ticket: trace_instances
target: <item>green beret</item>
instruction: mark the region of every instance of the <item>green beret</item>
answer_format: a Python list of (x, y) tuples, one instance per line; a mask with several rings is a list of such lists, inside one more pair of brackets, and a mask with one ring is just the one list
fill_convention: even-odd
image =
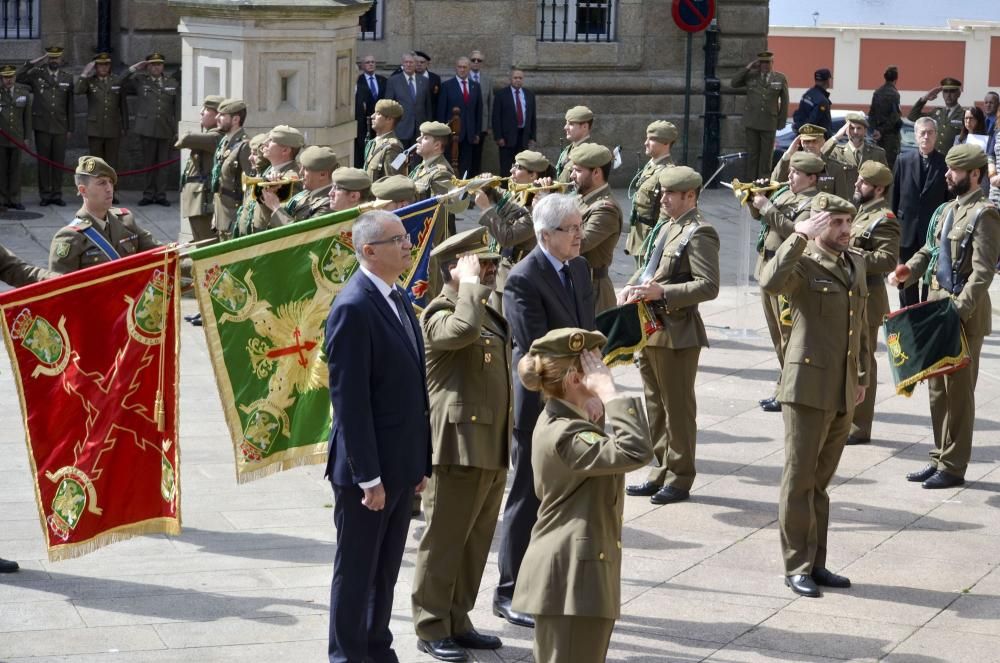
[(849, 122), (862, 125), (867, 128), (869, 127), (869, 123), (867, 119), (863, 113), (857, 112), (848, 112), (845, 118), (847, 122)]
[(372, 186), (372, 182), (368, 174), (363, 170), (357, 168), (347, 167), (342, 167), (334, 171), (331, 178), (332, 182), (337, 188), (349, 191), (355, 191), (359, 192), (368, 189)]
[(422, 122), (419, 128), (421, 134), (444, 138), (451, 136), (451, 130), (449, 126), (443, 123), (434, 121)]
[(808, 174), (818, 174), (824, 171), (825, 167), (825, 161), (820, 157), (814, 154), (803, 151), (798, 151), (793, 154), (790, 160), (790, 166), (801, 172)]
[(815, 212), (845, 213), (854, 216), (857, 212), (854, 205), (845, 199), (835, 195), (827, 193), (819, 193), (812, 199), (811, 210)]
[(246, 110), (247, 107), (245, 103), (242, 99), (232, 98), (223, 100), (219, 105), (218, 112), (222, 114), (235, 114)]
[(597, 168), (602, 167), (612, 162), (613, 158), (612, 152), (605, 146), (590, 142), (580, 144), (571, 150), (570, 157), (573, 164), (588, 168)]
[(825, 139), (825, 128), (812, 124), (804, 124), (799, 128), (798, 133), (799, 137), (803, 140), (818, 140)]
[(335, 170), (339, 167), (339, 162), (336, 154), (333, 149), (327, 146), (308, 146), (298, 156), (298, 160), (301, 166), (306, 169), (312, 171), (324, 171), (331, 172)]
[(207, 95), (203, 101), (202, 106), (214, 110), (218, 110), (222, 102), (225, 101), (225, 98), (219, 95)]
[(549, 168), (550, 163), (544, 155), (538, 152), (530, 150), (525, 150), (515, 155), (515, 162), (527, 170), (536, 173), (544, 173)]
[(75, 174), (85, 175), (95, 177), (106, 177), (110, 178), (113, 184), (117, 184), (118, 178), (117, 174), (113, 168), (105, 161), (99, 157), (84, 155), (79, 158)]
[(59, 57), (63, 55), (64, 51), (63, 47), (57, 46), (51, 46), (45, 48), (46, 53), (48, 57), (52, 58)]
[(305, 140), (303, 135), (299, 130), (287, 125), (279, 125), (268, 131), (268, 139), (276, 144), (291, 148), (301, 148), (304, 144)]
[(962, 82), (956, 78), (950, 77), (946, 77), (941, 80), (940, 85), (943, 90), (960, 90), (962, 86)]
[(153, 52), (144, 59), (151, 64), (159, 63), (161, 64), (165, 62), (164, 56), (158, 52)]
[(665, 144), (675, 142), (678, 136), (678, 131), (675, 125), (667, 121), (655, 121), (648, 125), (646, 132), (647, 138), (652, 138), (657, 141)]
[(398, 119), (404, 116), (404, 107), (398, 102), (391, 99), (381, 99), (375, 103), (374, 111), (385, 117)]
[(685, 166), (674, 166), (665, 168), (659, 173), (659, 182), (663, 190), (671, 192), (685, 192), (700, 189), (703, 182), (701, 175), (692, 168)]
[(987, 157), (982, 148), (977, 145), (967, 143), (954, 146), (948, 152), (945, 159), (946, 163), (950, 168), (967, 171), (975, 169), (984, 169), (987, 165)]
[(438, 257), (444, 263), (453, 261), (464, 255), (475, 254), (481, 259), (496, 260), (500, 259), (500, 254), (490, 249), (490, 238), (488, 230), (482, 227), (478, 227), (461, 232), (446, 239), (432, 250), (431, 256)]
[(101, 52), (96, 55), (93, 61), (96, 64), (110, 64), (112, 61), (110, 54), (105, 52)]
[(860, 177), (873, 186), (881, 186), (886, 187), (892, 184), (893, 178), (893, 173), (885, 164), (872, 160), (864, 162), (858, 170)]
[(15, 77), (17, 70), (13, 65), (5, 65), (2, 67), (0, 67), (0, 76), (5, 77)]
[(248, 143), (251, 150), (259, 152), (267, 138), (268, 138), (268, 134), (264, 133), (260, 133), (251, 138)]
[(773, 53), (769, 51), (762, 51), (757, 54), (757, 60), (765, 62), (773, 62)]
[(529, 354), (553, 357), (569, 357), (578, 355), (585, 349), (601, 350), (608, 340), (602, 333), (595, 331), (589, 331), (577, 328), (561, 328), (552, 330), (543, 336), (535, 340), (530, 347)]
[(374, 197), (378, 199), (396, 202), (404, 202), (415, 201), (417, 197), (416, 188), (414, 182), (404, 175), (394, 175), (381, 178), (371, 185), (371, 190)]
[(579, 123), (592, 121), (594, 117), (593, 113), (587, 106), (574, 106), (566, 111), (565, 120), (569, 122)]

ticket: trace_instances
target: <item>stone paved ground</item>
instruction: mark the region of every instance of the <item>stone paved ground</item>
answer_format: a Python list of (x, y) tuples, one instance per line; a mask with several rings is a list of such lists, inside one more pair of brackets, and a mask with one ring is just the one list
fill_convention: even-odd
[[(756, 290), (739, 286), (741, 246), (751, 244), (750, 230), (726, 191), (706, 193), (702, 205), (722, 234), (724, 286), (718, 300), (701, 307), (713, 346), (703, 353), (699, 378), (699, 474), (690, 502), (657, 508), (642, 498), (626, 498), (621, 612), (608, 660), (636, 662), (695, 661), (1000, 661), (1000, 339), (986, 338), (977, 396), (979, 415), (973, 460), (964, 488), (931, 492), (903, 480), (903, 474), (923, 465), (931, 434), (924, 386), (910, 400), (891, 395), (883, 353), (874, 443), (846, 450), (832, 489), (831, 568), (853, 578), (853, 589), (828, 591), (820, 600), (795, 598), (783, 585), (775, 508), (783, 456), (781, 415), (762, 413), (755, 402), (769, 391), (776, 364), (765, 337)], [(181, 418), (183, 535), (135, 538), (79, 559), (55, 563), (46, 562), (13, 382), (4, 376), (0, 386), (0, 555), (20, 561), (22, 572), (0, 578), (0, 661), (146, 662), (187, 661), (319, 661), (325, 658), (329, 585), (334, 547), (330, 490), (319, 467), (301, 468), (243, 486), (236, 485), (231, 450), (201, 330), (182, 326)], [(531, 661), (531, 631), (506, 624), (490, 614), (490, 599), (498, 576), (493, 549), (474, 618), (478, 629), (501, 636), (505, 648), (479, 655), (483, 661)], [(32, 220), (0, 220), (0, 241), (34, 263), (44, 263), (51, 233), (72, 214), (72, 208), (31, 208), (45, 216)], [(416, 651), (409, 610), (412, 568), (421, 521), (414, 521), (397, 591), (393, 625), (401, 661), (431, 660)], [(177, 208), (135, 208), (140, 220), (163, 240), (177, 236)], [(619, 369), (619, 382), (634, 391), (640, 385), (636, 370)], [(628, 275), (630, 259), (622, 255), (612, 271), (619, 286)], [(194, 300), (183, 301), (184, 312), (194, 312)], [(4, 352), (0, 372), (11, 375)]]

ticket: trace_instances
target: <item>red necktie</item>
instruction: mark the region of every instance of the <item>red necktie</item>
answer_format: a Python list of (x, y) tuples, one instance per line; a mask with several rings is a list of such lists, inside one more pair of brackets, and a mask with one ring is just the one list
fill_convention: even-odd
[(515, 89), (514, 93), (516, 112), (518, 129), (524, 127), (524, 115), (522, 106), (520, 98), (520, 91)]
[(463, 99), (465, 104), (469, 103), (470, 97), (467, 86), (466, 80), (462, 79), (461, 81), (462, 85)]

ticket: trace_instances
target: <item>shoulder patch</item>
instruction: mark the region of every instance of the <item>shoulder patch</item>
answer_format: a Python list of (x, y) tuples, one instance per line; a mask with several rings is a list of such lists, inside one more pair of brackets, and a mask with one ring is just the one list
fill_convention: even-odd
[(59, 258), (64, 258), (68, 256), (70, 252), (71, 248), (71, 243), (63, 241), (65, 242), (60, 242), (54, 246), (53, 253)]
[(605, 436), (593, 431), (584, 431), (577, 434), (576, 437), (587, 444), (595, 444), (604, 440)]

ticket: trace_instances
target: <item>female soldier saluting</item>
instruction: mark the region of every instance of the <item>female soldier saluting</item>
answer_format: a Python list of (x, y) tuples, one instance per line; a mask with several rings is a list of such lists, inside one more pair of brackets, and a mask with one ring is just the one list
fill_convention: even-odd
[[(620, 614), (621, 539), (625, 472), (643, 467), (653, 456), (640, 400), (620, 395), (597, 350), (607, 342), (599, 332), (568, 328), (554, 330), (536, 340), (517, 368), (526, 388), (541, 392), (547, 401), (533, 434), (531, 458), (535, 473), (535, 490), (541, 503), (515, 591), (513, 608), (536, 616), (534, 656), (537, 663), (604, 662), (615, 620)], [(605, 415), (614, 433), (610, 437), (587, 417), (588, 403), (596, 398), (604, 403)]]

